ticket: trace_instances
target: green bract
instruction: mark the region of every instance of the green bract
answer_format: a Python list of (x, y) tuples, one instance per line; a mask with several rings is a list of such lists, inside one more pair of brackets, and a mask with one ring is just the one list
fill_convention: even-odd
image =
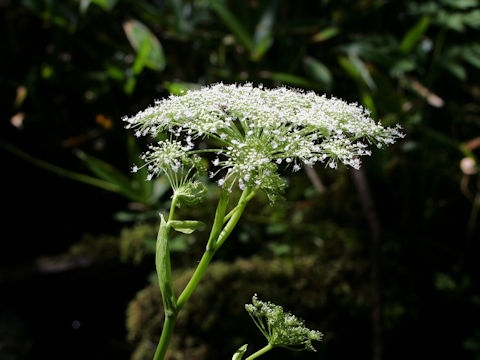
[(316, 351), (312, 345), (312, 341), (321, 341), (324, 335), (320, 332), (306, 328), (303, 320), (298, 318), (290, 313), (284, 311), (282, 307), (268, 302), (264, 302), (258, 299), (256, 293), (252, 299), (252, 303), (244, 306), (257, 326), (266, 338), (271, 346), (285, 347), (289, 349), (298, 351), (303, 350)]
[(188, 206), (193, 206), (205, 200), (207, 193), (207, 186), (199, 181), (189, 181), (175, 189), (173, 196), (176, 196), (177, 200), (177, 207)]
[[(302, 165), (313, 165), (319, 161), (333, 168), (340, 162), (359, 169), (361, 156), (370, 154), (367, 145), (373, 144), (379, 147), (390, 144), (403, 135), (399, 126), (392, 128), (386, 128), (371, 119), (367, 110), (356, 104), (350, 104), (333, 97), (320, 96), (312, 92), (305, 92), (285, 88), (265, 89), (261, 86), (255, 88), (252, 84), (236, 85), (225, 85), (221, 83), (188, 92), (182, 96), (174, 96), (158, 101), (152, 106), (130, 118), (126, 117), (127, 127), (136, 129), (136, 136), (149, 134), (155, 136), (162, 132), (170, 132), (170, 140), (161, 141), (144, 155), (150, 178), (162, 172), (178, 171), (186, 159), (197, 153), (209, 154), (213, 168), (209, 175), (216, 178), (220, 186), (237, 184), (242, 190), (247, 186), (262, 188), (267, 194), (274, 196), (283, 190), (285, 185), (278, 175), (277, 166), (284, 163), (294, 171), (299, 171)], [(216, 148), (196, 149), (194, 142), (199, 138), (209, 138)]]

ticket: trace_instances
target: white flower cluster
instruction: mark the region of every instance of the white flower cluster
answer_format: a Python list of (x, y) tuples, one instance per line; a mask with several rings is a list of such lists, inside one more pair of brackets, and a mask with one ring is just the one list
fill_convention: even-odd
[(316, 351), (312, 345), (312, 341), (321, 341), (324, 335), (320, 332), (306, 328), (303, 320), (298, 318), (290, 313), (284, 311), (282, 307), (268, 302), (264, 302), (258, 299), (256, 293), (252, 299), (252, 304), (245, 305), (246, 310), (250, 315), (257, 326), (267, 339), (272, 346), (284, 347), (293, 350), (303, 350)]
[[(157, 146), (150, 145), (148, 151), (143, 154), (141, 159), (146, 163), (142, 166), (146, 166), (148, 170), (148, 175), (147, 180), (151, 180), (155, 176), (159, 175), (161, 172), (169, 174), (173, 171), (175, 173), (181, 169), (186, 162), (191, 162), (187, 153), (193, 148), (193, 144), (182, 145), (180, 141), (173, 140), (169, 141), (160, 141)], [(141, 169), (136, 166), (131, 169), (135, 172)]]
[[(267, 89), (250, 84), (238, 85), (225, 85), (221, 83), (188, 92), (182, 96), (174, 96), (158, 101), (154, 105), (130, 118), (126, 117), (127, 127), (136, 129), (136, 136), (151, 134), (155, 137), (158, 133), (168, 131), (176, 138), (181, 137), (186, 143), (185, 157), (192, 153), (193, 139), (208, 137), (221, 148), (211, 149), (217, 155), (211, 163), (215, 168), (211, 175), (220, 175), (219, 185), (238, 182), (239, 186), (262, 186), (266, 179), (277, 174), (277, 165), (284, 163), (297, 172), (303, 163), (309, 166), (322, 161), (334, 169), (339, 162), (359, 169), (361, 156), (370, 154), (366, 144), (384, 145), (394, 143), (396, 139), (403, 136), (400, 127), (386, 128), (371, 119), (367, 110), (356, 104), (349, 104), (339, 99), (285, 88)], [(151, 163), (156, 163), (151, 174), (156, 175), (156, 170), (169, 164), (164, 157), (155, 162), (154, 157), (167, 155), (163, 149), (173, 147), (160, 142), (159, 150), (152, 149), (147, 158)], [(173, 141), (176, 147), (179, 142)]]

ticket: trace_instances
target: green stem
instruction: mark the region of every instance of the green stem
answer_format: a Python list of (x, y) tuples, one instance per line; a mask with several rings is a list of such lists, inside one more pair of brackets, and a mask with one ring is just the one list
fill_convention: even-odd
[(199, 149), (201, 150), (196, 150), (190, 151), (188, 152), (189, 156), (191, 154), (205, 153), (217, 152), (223, 152), (223, 149)]
[(262, 355), (273, 348), (273, 347), (269, 342), (267, 345), (253, 354), (251, 355), (247, 358), (244, 360), (252, 360)]
[(175, 195), (173, 195), (172, 201), (171, 205), (170, 210), (168, 221), (173, 220), (174, 215), (175, 211), (175, 209), (177, 201), (177, 196)]
[(216, 251), (213, 250), (206, 250), (201, 259), (192, 277), (183, 291), (179, 297), (177, 303), (177, 311), (180, 311), (183, 306), (188, 300), (192, 294), (202, 277), (213, 257)]
[(160, 339), (153, 360), (163, 360), (168, 347), (173, 331), (176, 321), (176, 315), (171, 316), (166, 316), (165, 318), (164, 325)]
[[(232, 217), (235, 212), (239, 210), (240, 206), (241, 205), (238, 205), (228, 213), (224, 218), (223, 223), (225, 223)], [(257, 193), (258, 189), (254, 189), (246, 198), (247, 203), (256, 193)]]
[(222, 230), (224, 218), (228, 201), (228, 191), (224, 191), (218, 205), (216, 215), (206, 250), (189, 282), (179, 297), (177, 303), (177, 311), (179, 311), (188, 300), (198, 284), (207, 268), (215, 253), (225, 241), (228, 236), (233, 230), (234, 227), (237, 223), (249, 199), (252, 199), (249, 196), (251, 189), (247, 188), (243, 192), (237, 205), (238, 209), (233, 215), (223, 230)]
[[(195, 271), (185, 288), (180, 295), (177, 300), (173, 311), (166, 313), (165, 322), (161, 337), (153, 360), (163, 360), (171, 337), (178, 313), (191, 296), (204, 274), (215, 253), (218, 249), (225, 241), (237, 223), (247, 203), (255, 194), (257, 190), (252, 190), (248, 188), (243, 191), (234, 212), (224, 228), (225, 215), (230, 195), (227, 189), (223, 191), (217, 207), (214, 223), (210, 235), (206, 250), (201, 259)], [(170, 211), (169, 220), (173, 220), (174, 211), (177, 199), (174, 195), (172, 202)]]
[(231, 216), (228, 222), (225, 226), (221, 232), (215, 245), (215, 249), (221, 248), (221, 246), (226, 240), (238, 222), (248, 202), (253, 196), (250, 196), (252, 192), (254, 196), (257, 190), (258, 189), (251, 190), (251, 188), (246, 188), (243, 192), (236, 207), (237, 209)]
[(209, 251), (214, 250), (214, 246), (220, 234), (223, 227), (225, 214), (228, 205), (230, 194), (227, 189), (224, 189), (219, 200), (217, 207), (214, 221), (207, 245), (206, 250)]

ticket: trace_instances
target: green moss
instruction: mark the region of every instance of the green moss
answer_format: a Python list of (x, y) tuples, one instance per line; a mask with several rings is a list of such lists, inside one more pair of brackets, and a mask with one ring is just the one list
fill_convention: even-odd
[(119, 242), (120, 259), (124, 262), (131, 261), (135, 264), (139, 264), (146, 255), (154, 253), (155, 243), (158, 228), (158, 224), (140, 224), (130, 228), (126, 228), (121, 231)]
[(118, 236), (108, 235), (92, 235), (88, 234), (84, 235), (80, 241), (72, 246), (66, 255), (70, 257), (88, 257), (93, 259), (97, 262), (117, 261), (126, 262), (131, 262), (138, 265), (147, 255), (154, 253), (156, 236), (158, 229), (158, 224), (150, 224), (146, 223), (136, 225), (131, 228), (123, 228)]

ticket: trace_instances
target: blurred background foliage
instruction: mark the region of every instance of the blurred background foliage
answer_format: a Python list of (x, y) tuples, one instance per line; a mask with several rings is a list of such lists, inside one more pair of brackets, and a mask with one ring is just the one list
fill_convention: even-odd
[[(290, 186), (285, 200), (272, 206), (261, 196), (255, 200), (181, 316), (170, 353), (171, 359), (227, 359), (242, 344), (263, 345), (243, 308), (254, 292), (305, 318), (309, 326), (326, 332), (325, 340), (316, 354), (294, 354), (276, 349), (264, 358), (297, 359), (402, 359), (409, 357), (480, 359), (480, 285), (478, 275), (480, 185), (479, 168), (480, 142), (480, 0), (397, 1), (377, 0), (344, 1), (226, 0), (0, 0), (0, 93), (3, 105), (0, 137), (3, 165), (5, 225), (0, 256), (0, 359), (60, 358), (121, 359), (149, 359), (159, 334), (162, 318), (160, 293), (151, 280), (158, 214), (169, 206), (169, 187), (164, 178), (145, 183), (142, 171), (132, 175), (129, 170), (146, 142), (136, 140), (123, 127), (121, 117), (141, 110), (159, 98), (215, 82), (251, 82), (269, 87), (283, 85), (329, 94), (363, 104), (384, 125), (402, 124), (408, 137), (389, 149), (375, 152), (360, 172), (319, 168), (288, 176)], [(206, 232), (171, 239), (177, 291), (181, 289), (204, 248)], [(182, 216), (210, 222), (218, 194), (213, 186), (207, 204), (178, 212)]]

